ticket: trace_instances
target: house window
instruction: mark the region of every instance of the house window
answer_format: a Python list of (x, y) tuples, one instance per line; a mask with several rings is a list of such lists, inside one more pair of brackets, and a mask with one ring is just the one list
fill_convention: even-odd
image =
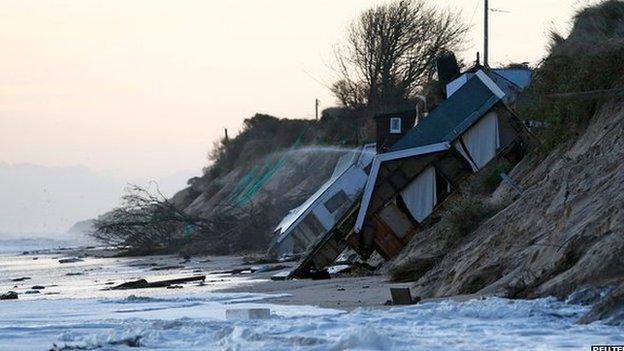
[(326, 232), (325, 228), (323, 226), (320, 221), (314, 213), (310, 213), (305, 218), (299, 228), (305, 232), (308, 232), (312, 234), (311, 241), (315, 238), (322, 234)]
[(394, 118), (394, 117), (390, 119), (390, 133), (401, 133), (401, 118)]
[(349, 201), (349, 199), (345, 192), (341, 189), (339, 192), (335, 194), (328, 200), (324, 203), (324, 205), (330, 213), (334, 213), (336, 211), (343, 205)]

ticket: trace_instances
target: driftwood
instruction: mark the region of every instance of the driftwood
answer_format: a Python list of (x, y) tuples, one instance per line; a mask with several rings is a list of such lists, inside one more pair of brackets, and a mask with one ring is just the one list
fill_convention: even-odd
[(261, 266), (256, 266), (237, 268), (229, 270), (211, 272), (211, 274), (230, 274), (234, 275), (246, 273), (267, 272), (275, 271), (284, 269), (290, 267), (283, 265), (276, 265), (272, 266), (268, 265), (263, 265)]
[(8, 291), (7, 293), (0, 295), (0, 300), (7, 300), (18, 299), (18, 295), (16, 292), (12, 291)]
[(11, 279), (12, 282), (19, 282), (27, 280), (29, 280), (32, 278), (28, 277), (21, 277), (19, 278)]
[(205, 275), (197, 276), (182, 278), (165, 280), (150, 282), (144, 279), (137, 280), (123, 283), (119, 285), (109, 288), (111, 290), (142, 289), (143, 288), (152, 288), (167, 287), (171, 285), (179, 284), (196, 281), (205, 281)]
[(182, 266), (178, 265), (179, 266), (170, 266), (154, 267), (149, 270), (153, 271), (172, 270), (177, 269), (183, 269), (186, 267)]
[(80, 262), (85, 261), (82, 259), (77, 257), (74, 257), (70, 258), (66, 258), (60, 259), (57, 261), (61, 264), (70, 263)]

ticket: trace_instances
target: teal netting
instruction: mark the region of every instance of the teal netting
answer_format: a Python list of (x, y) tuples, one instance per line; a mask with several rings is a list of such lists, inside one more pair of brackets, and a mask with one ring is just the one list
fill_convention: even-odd
[(281, 169), (292, 153), (289, 151), (296, 150), (308, 129), (307, 127), (297, 138), (287, 151), (281, 153), (278, 158), (272, 157), (267, 157), (261, 166), (254, 165), (250, 171), (244, 175), (224, 201), (229, 205), (239, 207), (245, 205), (273, 176), (277, 171)]

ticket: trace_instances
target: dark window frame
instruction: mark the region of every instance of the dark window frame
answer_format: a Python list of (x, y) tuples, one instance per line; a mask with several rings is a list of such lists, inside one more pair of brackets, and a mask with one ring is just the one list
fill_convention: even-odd
[(324, 201), (324, 205), (327, 210), (331, 213), (334, 213), (344, 206), (345, 204), (349, 202), (349, 198), (344, 190), (341, 189), (336, 193), (329, 198), (328, 200)]

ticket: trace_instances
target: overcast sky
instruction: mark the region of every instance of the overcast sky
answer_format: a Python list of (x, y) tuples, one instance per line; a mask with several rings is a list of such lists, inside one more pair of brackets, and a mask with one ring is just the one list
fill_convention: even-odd
[[(242, 120), (258, 112), (293, 118), (313, 118), (314, 99), (319, 97), (323, 108), (335, 103), (325, 85), (332, 81), (332, 46), (343, 38), (346, 25), (363, 10), (382, 1), (346, 0), (295, 1), (291, 0), (209, 1), (146, 0), (68, 1), (2, 0), (0, 7), (0, 162), (37, 164), (49, 166), (83, 165), (96, 171), (107, 171), (120, 177), (161, 176), (188, 169), (200, 170), (207, 162), (206, 155), (213, 141), (222, 135), (225, 126), (234, 134), (239, 130)], [(573, 11), (590, 1), (568, 0), (490, 0), (492, 11), (491, 30), (491, 62), (536, 62), (543, 56), (548, 28), (567, 30)], [(467, 37), (470, 45), (463, 56), (472, 60), (481, 46), (483, 2), (476, 0), (436, 0), (429, 3), (462, 11), (465, 21), (474, 25)]]

